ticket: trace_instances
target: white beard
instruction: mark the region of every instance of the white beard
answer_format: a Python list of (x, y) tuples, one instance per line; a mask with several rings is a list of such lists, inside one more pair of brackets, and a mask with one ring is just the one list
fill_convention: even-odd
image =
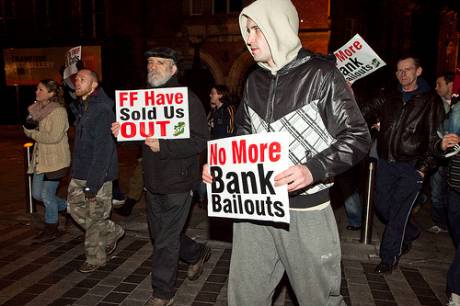
[(150, 86), (155, 87), (159, 87), (163, 85), (170, 79), (172, 75), (166, 75), (162, 78), (158, 78), (158, 75), (156, 75), (152, 72), (149, 72), (147, 76), (147, 80)]

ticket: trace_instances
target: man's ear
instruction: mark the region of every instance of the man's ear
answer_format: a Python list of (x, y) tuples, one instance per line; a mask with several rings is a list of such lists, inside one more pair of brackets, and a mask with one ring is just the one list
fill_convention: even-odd
[(423, 71), (422, 67), (418, 67), (416, 70), (416, 75), (417, 77), (421, 75)]
[(98, 86), (98, 81), (93, 81), (91, 85), (93, 90), (95, 90)]
[(176, 65), (177, 64), (173, 64), (172, 70), (173, 74), (173, 75), (177, 73), (178, 69)]

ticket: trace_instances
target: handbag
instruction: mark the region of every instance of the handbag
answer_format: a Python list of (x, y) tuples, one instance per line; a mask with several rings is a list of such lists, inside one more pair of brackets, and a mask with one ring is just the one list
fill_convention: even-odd
[(45, 174), (45, 180), (59, 180), (67, 175), (67, 170), (68, 172), (69, 167), (65, 167), (55, 171), (43, 173)]

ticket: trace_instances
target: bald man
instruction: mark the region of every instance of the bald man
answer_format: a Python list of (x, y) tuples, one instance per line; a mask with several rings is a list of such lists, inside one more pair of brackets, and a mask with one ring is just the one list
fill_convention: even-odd
[(75, 92), (78, 99), (70, 106), (76, 118), (75, 125), (75, 139), (72, 158), (71, 179), (68, 189), (68, 200), (70, 212), (73, 218), (85, 231), (85, 243), (84, 243), (86, 259), (78, 270), (83, 273), (90, 273), (105, 265), (107, 261), (107, 256), (115, 251), (118, 240), (123, 237), (124, 231), (122, 227), (109, 220), (111, 208), (112, 192), (112, 181), (118, 177), (118, 163), (116, 146), (111, 131), (111, 123), (116, 119), (113, 110), (113, 102), (99, 86), (97, 74), (93, 71), (86, 69), (78, 71), (75, 80)]

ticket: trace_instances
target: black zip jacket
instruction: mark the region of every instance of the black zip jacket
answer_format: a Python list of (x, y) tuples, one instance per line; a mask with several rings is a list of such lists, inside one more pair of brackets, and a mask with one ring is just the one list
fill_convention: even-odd
[(438, 137), (436, 132), (442, 121), (445, 115), (442, 101), (435, 91), (429, 90), (425, 91), (421, 90), (417, 92), (406, 102), (403, 101), (403, 97), (401, 92), (397, 90), (384, 92), (373, 102), (377, 104), (378, 117), (380, 121), (380, 131), (378, 135), (378, 154), (380, 158), (390, 161), (402, 161), (415, 162), (415, 169), (427, 174), (434, 165), (435, 161), (433, 149), (434, 144)]
[[(246, 83), (243, 99), (237, 114), (237, 135), (265, 132), (257, 126), (261, 126), (268, 131), (276, 131), (272, 127), (275, 121), (282, 122), (286, 120), (285, 116), (301, 109), (306, 111), (300, 113), (302, 124), (306, 126), (295, 137), (295, 141), (290, 144), (290, 156), (291, 164), (305, 164), (313, 175), (314, 183), (303, 190), (290, 195), (290, 208), (302, 208), (315, 206), (329, 200), (328, 186), (326, 181), (343, 172), (359, 162), (368, 152), (370, 145), (370, 137), (368, 129), (349, 87), (340, 72), (335, 66), (335, 61), (321, 56), (312, 54), (302, 48), (295, 59), (287, 64), (274, 75), (268, 70), (260, 68), (251, 73)], [(291, 127), (281, 129), (290, 130), (299, 128), (299, 124), (291, 122), (283, 122), (284, 127), (292, 123)], [(257, 114), (264, 122), (258, 125), (253, 121)], [(325, 183), (322, 187), (317, 185)]]
[(75, 136), (72, 159), (71, 177), (76, 179), (87, 180), (86, 185), (89, 189), (88, 193), (95, 195), (102, 186), (104, 182), (111, 181), (118, 177), (118, 160), (115, 140), (111, 131), (111, 125), (115, 120), (115, 116), (113, 110), (114, 103), (106, 94), (102, 88), (97, 88), (84, 102), (80, 100), (76, 101), (71, 105), (71, 109), (75, 116)]
[[(199, 99), (193, 92), (188, 90), (189, 102), (190, 138), (186, 139), (160, 139), (160, 152), (153, 152), (147, 145), (143, 144), (143, 157), (144, 183), (147, 190), (153, 193), (166, 194), (188, 192), (192, 190), (201, 178), (201, 171), (198, 158), (198, 154), (204, 150), (209, 136), (206, 117), (203, 105)], [(174, 75), (166, 84), (160, 87), (177, 87), (181, 86)]]

